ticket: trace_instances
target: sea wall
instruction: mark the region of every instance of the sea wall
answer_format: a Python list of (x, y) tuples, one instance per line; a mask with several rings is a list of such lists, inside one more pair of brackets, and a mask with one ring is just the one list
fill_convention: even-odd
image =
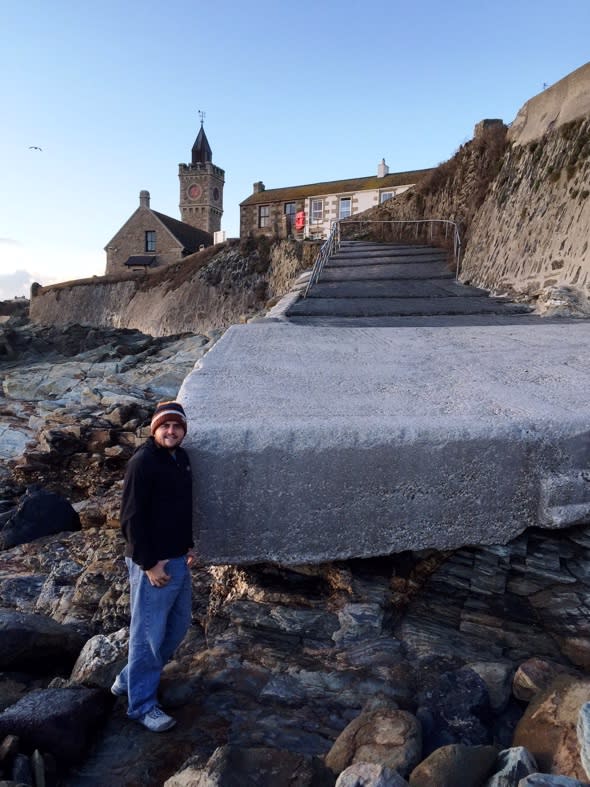
[(538, 301), (540, 310), (568, 303), (582, 312), (587, 311), (590, 292), (590, 253), (588, 246), (590, 229), (590, 63), (529, 101), (520, 111), (508, 134), (508, 145), (497, 176), (491, 185), (485, 200), (474, 219), (462, 267), (462, 279), (496, 291), (505, 291)]
[(243, 321), (259, 312), (266, 304), (287, 291), (301, 271), (312, 264), (318, 244), (301, 244), (294, 241), (271, 242), (266, 239), (250, 239), (244, 243), (233, 242), (188, 257), (182, 262), (153, 273), (133, 273), (122, 276), (106, 276), (68, 282), (34, 289), (31, 298), (30, 314), (33, 322), (61, 326), (72, 322), (97, 327), (133, 328), (154, 336), (162, 336), (188, 332), (203, 333)]

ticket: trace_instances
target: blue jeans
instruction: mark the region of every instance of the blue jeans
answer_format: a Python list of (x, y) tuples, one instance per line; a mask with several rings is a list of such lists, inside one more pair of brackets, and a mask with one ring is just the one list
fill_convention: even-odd
[(125, 558), (129, 573), (131, 617), (128, 662), (115, 681), (116, 685), (128, 693), (128, 717), (137, 719), (157, 705), (157, 691), (162, 670), (184, 637), (191, 623), (191, 577), (185, 556), (168, 560), (164, 570), (172, 577), (164, 587), (152, 587), (145, 572), (129, 558)]

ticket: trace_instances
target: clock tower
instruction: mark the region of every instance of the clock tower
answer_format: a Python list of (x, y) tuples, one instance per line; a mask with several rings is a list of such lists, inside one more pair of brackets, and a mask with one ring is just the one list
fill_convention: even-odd
[(192, 158), (190, 164), (179, 164), (180, 196), (179, 206), (182, 221), (192, 226), (210, 233), (221, 230), (221, 219), (223, 212), (223, 201), (224, 171), (212, 163), (212, 152), (203, 127), (204, 113), (201, 113), (201, 126), (192, 149)]

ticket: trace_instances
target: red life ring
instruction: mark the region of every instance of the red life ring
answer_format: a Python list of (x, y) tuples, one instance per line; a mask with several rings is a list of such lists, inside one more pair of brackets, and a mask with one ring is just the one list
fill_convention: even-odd
[(305, 211), (298, 211), (295, 216), (295, 230), (302, 230), (305, 226)]

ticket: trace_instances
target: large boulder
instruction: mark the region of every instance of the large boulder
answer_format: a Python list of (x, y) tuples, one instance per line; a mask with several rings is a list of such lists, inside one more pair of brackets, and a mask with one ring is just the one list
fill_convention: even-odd
[(586, 780), (587, 776), (582, 764), (576, 729), (580, 711), (590, 695), (590, 679), (566, 675), (560, 675), (554, 679), (544, 691), (540, 691), (529, 704), (516, 729), (513, 742), (513, 746), (524, 746), (533, 754), (541, 771)]
[(17, 735), (24, 747), (51, 753), (60, 764), (66, 767), (81, 761), (88, 749), (98, 728), (102, 725), (112, 705), (111, 699), (106, 693), (99, 690), (75, 687), (77, 688), (54, 688), (37, 690), (30, 693), (0, 714), (0, 740), (9, 735)]
[(19, 612), (7, 609), (0, 609), (0, 670), (9, 671), (28, 671), (39, 674), (66, 673), (71, 669), (84, 644), (84, 637), (69, 626), (63, 625), (41, 615)]
[(420, 762), (422, 753), (422, 736), (420, 723), (409, 711), (381, 708), (360, 715), (347, 726), (337, 739), (325, 759), (326, 765), (338, 774), (351, 765), (362, 762), (378, 764), (397, 771), (404, 778)]
[(439, 748), (417, 766), (410, 775), (409, 782), (411, 787), (466, 787), (480, 787), (486, 778), (492, 773), (497, 756), (497, 749), (493, 746), (467, 746), (460, 744), (454, 744)]
[(318, 759), (292, 752), (277, 749), (260, 747), (247, 749), (234, 746), (223, 746), (216, 749), (204, 767), (194, 766), (189, 761), (173, 776), (164, 783), (164, 787), (190, 787), (195, 784), (201, 787), (277, 787), (282, 784), (291, 787), (334, 787), (335, 777)]
[(75, 531), (80, 530), (80, 521), (79, 516), (67, 500), (59, 494), (35, 487), (30, 487), (16, 511), (6, 523), (0, 533), (0, 549), (5, 549), (64, 531)]

